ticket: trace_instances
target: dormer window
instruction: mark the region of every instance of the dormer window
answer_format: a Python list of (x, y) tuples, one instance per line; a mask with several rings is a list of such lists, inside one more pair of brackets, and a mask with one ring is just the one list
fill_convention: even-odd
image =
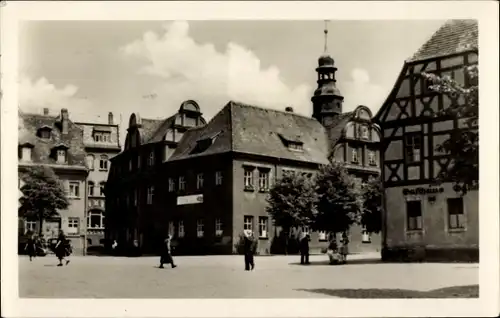
[(111, 129), (112, 128), (103, 126), (104, 127), (94, 127), (93, 132), (93, 138), (95, 142), (100, 143), (110, 143), (111, 141)]
[(201, 153), (205, 151), (213, 144), (220, 133), (221, 132), (216, 133), (216, 134), (197, 140), (197, 143), (195, 147), (191, 152), (191, 154)]
[(27, 162), (32, 160), (32, 151), (33, 145), (29, 143), (26, 143), (21, 145), (20, 144), (19, 149), (18, 156), (21, 161), (25, 161)]
[(65, 163), (66, 161), (66, 150), (64, 149), (58, 149), (56, 154), (57, 156), (57, 163)]
[(302, 152), (303, 150), (303, 143), (299, 138), (299, 136), (295, 137), (287, 136), (282, 135), (284, 134), (278, 134), (278, 135), (284, 144), (289, 150), (294, 151)]
[(51, 137), (51, 132), (52, 128), (46, 125), (40, 128), (39, 127), (37, 134), (39, 138), (46, 139), (50, 139)]

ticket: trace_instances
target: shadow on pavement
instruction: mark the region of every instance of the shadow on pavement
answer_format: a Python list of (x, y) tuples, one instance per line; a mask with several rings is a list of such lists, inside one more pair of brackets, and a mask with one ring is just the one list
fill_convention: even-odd
[(444, 298), (479, 298), (479, 285), (466, 285), (464, 286), (455, 286), (432, 290), (430, 291), (422, 291), (399, 289), (296, 289), (299, 291), (304, 291), (323, 294), (343, 298), (359, 298), (363, 299), (370, 298)]
[(377, 258), (372, 258), (374, 259), (356, 259), (350, 260), (348, 259), (346, 264), (332, 265), (329, 262), (329, 260), (319, 261), (313, 261), (308, 265), (304, 265), (300, 264), (300, 261), (291, 263), (289, 263), (290, 265), (311, 266), (348, 266), (349, 264), (353, 265), (370, 264), (378, 264), (383, 263), (381, 259)]

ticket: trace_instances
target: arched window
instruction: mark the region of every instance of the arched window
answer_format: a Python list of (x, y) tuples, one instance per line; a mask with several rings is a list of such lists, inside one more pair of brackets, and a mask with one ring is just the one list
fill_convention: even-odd
[(88, 181), (88, 196), (94, 196), (94, 187), (95, 185), (93, 181)]
[(94, 170), (94, 162), (95, 158), (94, 155), (89, 154), (86, 158), (87, 162), (87, 166), (90, 170)]
[(104, 196), (105, 194), (105, 182), (103, 181), (99, 183), (100, 187), (100, 196)]
[(96, 210), (92, 210), (94, 211), (89, 211), (87, 219), (87, 227), (90, 229), (103, 229), (104, 227), (104, 216), (102, 211)]
[(104, 155), (101, 155), (100, 158), (99, 165), (99, 169), (102, 170), (108, 170), (108, 156)]

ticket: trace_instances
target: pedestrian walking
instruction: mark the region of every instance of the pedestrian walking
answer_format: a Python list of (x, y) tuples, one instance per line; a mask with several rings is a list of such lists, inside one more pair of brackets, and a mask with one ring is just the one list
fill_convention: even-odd
[(348, 253), (348, 248), (349, 240), (348, 236), (346, 232), (343, 232), (342, 236), (340, 249), (341, 261), (344, 265), (346, 262), (346, 261)]
[(67, 266), (70, 262), (69, 257), (71, 254), (71, 246), (69, 241), (62, 230), (60, 230), (59, 233), (57, 241), (55, 247), (55, 252), (56, 256), (59, 260), (59, 264), (56, 266), (63, 266), (63, 261), (64, 259)]
[(245, 271), (253, 270), (255, 268), (254, 255), (256, 252), (257, 247), (257, 243), (255, 239), (254, 238), (253, 232), (249, 230), (244, 230), (244, 247), (245, 267)]
[(36, 237), (34, 233), (30, 233), (27, 243), (25, 247), (25, 251), (28, 253), (30, 262), (32, 261), (32, 258), (36, 257), (37, 250), (37, 246)]
[(160, 259), (160, 264), (159, 268), (164, 268), (163, 264), (171, 264), (172, 269), (178, 266), (174, 264), (174, 263), (171, 251), (171, 235), (167, 235), (166, 240), (165, 238), (162, 253)]
[(300, 253), (301, 255), (300, 262), (302, 265), (306, 265), (310, 264), (309, 261), (309, 244), (310, 238), (309, 234), (304, 234), (301, 240), (300, 241)]

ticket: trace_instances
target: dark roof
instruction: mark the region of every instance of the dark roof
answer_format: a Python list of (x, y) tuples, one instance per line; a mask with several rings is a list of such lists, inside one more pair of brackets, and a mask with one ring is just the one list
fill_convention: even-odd
[(478, 25), (476, 20), (449, 20), (435, 32), (432, 36), (408, 61), (410, 62), (458, 53), (476, 48), (477, 50), (478, 42)]
[[(80, 168), (85, 168), (85, 150), (83, 142), (83, 129), (68, 119), (68, 134), (61, 134), (61, 121), (60, 116), (55, 117), (36, 114), (32, 114), (19, 112), (18, 137), (19, 145), (29, 143), (33, 145), (32, 156), (32, 163), (37, 164), (50, 164), (56, 166), (60, 166)], [(67, 156), (67, 163), (63, 164), (56, 163), (56, 160), (50, 156), (51, 152), (57, 147), (62, 145), (68, 147)], [(43, 127), (48, 127), (52, 129), (50, 139), (44, 139), (37, 137), (37, 131)]]
[[(243, 153), (261, 155), (306, 162), (321, 163), (328, 163), (327, 157), (329, 149), (327, 138), (324, 127), (315, 119), (293, 113), (262, 108), (237, 102), (231, 101), (205, 126), (188, 130), (184, 135), (175, 152), (168, 161), (231, 151)], [(209, 148), (201, 153), (191, 154), (198, 141), (213, 136), (218, 134)], [(297, 151), (289, 150), (283, 142), (280, 135), (287, 136), (303, 143), (303, 151)]]
[(174, 124), (177, 114), (174, 115), (162, 121), (157, 127), (149, 138), (143, 141), (150, 143), (148, 142), (157, 142), (162, 141), (168, 129), (171, 129), (173, 124)]
[(342, 137), (343, 135), (343, 131), (346, 126), (347, 123), (354, 117), (355, 113), (356, 112), (352, 111), (350, 112), (342, 113), (336, 117), (332, 125), (334, 128), (330, 130), (330, 144), (332, 149)]
[(148, 142), (153, 136), (158, 129), (164, 122), (168, 120), (160, 119), (148, 119), (142, 118), (141, 121), (142, 126), (139, 128), (141, 139), (141, 144), (143, 144), (148, 143)]

